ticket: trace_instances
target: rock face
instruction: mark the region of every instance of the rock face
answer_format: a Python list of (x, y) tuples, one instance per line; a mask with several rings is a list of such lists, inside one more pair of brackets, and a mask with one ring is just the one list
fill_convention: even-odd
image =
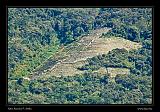
[(115, 78), (117, 74), (118, 75), (126, 75), (130, 74), (130, 70), (126, 68), (112, 68), (108, 67), (107, 69), (108, 73), (109, 74), (111, 78)]
[[(83, 73), (85, 71), (81, 71), (76, 68), (79, 67), (87, 63), (86, 60), (87, 58), (91, 58), (100, 54), (106, 54), (110, 51), (114, 49), (119, 48), (119, 49), (124, 48), (127, 50), (140, 48), (141, 46), (141, 44), (124, 39), (119, 37), (103, 38), (99, 38), (102, 34), (107, 32), (111, 29), (103, 28), (102, 29), (94, 30), (89, 36), (85, 36), (80, 39), (77, 43), (76, 46), (72, 46), (67, 52), (67, 57), (66, 57), (62, 59), (50, 69), (47, 71), (50, 71), (43, 74), (47, 74), (52, 75), (58, 76), (57, 77), (62, 75), (67, 76)], [(60, 53), (59, 55), (61, 55)]]

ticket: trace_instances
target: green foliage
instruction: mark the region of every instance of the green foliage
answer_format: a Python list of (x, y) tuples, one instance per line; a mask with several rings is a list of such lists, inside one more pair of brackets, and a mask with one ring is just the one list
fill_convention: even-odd
[[(152, 20), (151, 8), (73, 8), (9, 8), (8, 11), (8, 100), (9, 104), (150, 104), (152, 101)], [(51, 76), (47, 78), (44, 77), (33, 80), (28, 80), (21, 78), (25, 76), (28, 77), (31, 72), (38, 71), (42, 71), (47, 69), (55, 64), (57, 60), (52, 59), (56, 51), (60, 51), (61, 46), (65, 45), (68, 48), (72, 47), (76, 50), (80, 49), (74, 42), (80, 39), (84, 35), (95, 29), (104, 27), (112, 27), (111, 31), (101, 36), (104, 37), (119, 36), (132, 41), (141, 42), (143, 47), (137, 50), (128, 51), (124, 49), (115, 49), (106, 54), (99, 55), (89, 59), (87, 64), (79, 68), (79, 70), (85, 70), (85, 74), (78, 74), (74, 76), (68, 76), (56, 77), (51, 74), (46, 74)], [(115, 82), (112, 82), (108, 74), (103, 75), (92, 72), (102, 67), (125, 68), (130, 69), (130, 74), (126, 76), (118, 75), (115, 78)]]
[[(120, 8), (113, 8), (109, 9), (107, 8), (105, 11), (103, 10), (100, 16), (102, 18), (106, 18), (109, 22), (109, 20), (112, 21), (112, 31), (111, 31), (104, 35), (111, 36), (115, 36), (122, 37), (128, 39), (132, 41), (138, 42), (142, 42), (145, 40), (143, 39), (151, 38), (152, 36), (152, 10), (151, 8), (145, 9), (147, 8), (131, 8), (123, 10)], [(105, 15), (104, 16), (104, 12), (108, 12), (108, 9), (112, 17)], [(113, 10), (116, 9), (116, 12)]]

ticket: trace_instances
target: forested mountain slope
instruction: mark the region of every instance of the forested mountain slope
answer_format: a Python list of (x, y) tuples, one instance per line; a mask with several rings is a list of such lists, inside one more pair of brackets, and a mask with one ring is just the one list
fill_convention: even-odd
[(143, 46), (139, 43), (133, 42), (119, 37), (101, 38), (102, 34), (107, 32), (111, 29), (106, 28), (103, 28), (95, 30), (92, 33), (87, 36), (83, 36), (80, 40), (69, 45), (65, 47), (64, 48), (61, 52), (56, 53), (52, 59), (51, 61), (51, 57), (48, 61), (48, 63), (52, 63), (52, 60), (56, 61), (54, 65), (50, 64), (48, 64), (44, 63), (42, 67), (39, 68), (30, 75), (32, 76), (28, 76), (32, 79), (35, 79), (36, 77), (40, 77), (43, 75), (49, 77), (48, 75), (53, 75), (58, 77), (62, 75), (66, 76), (70, 76), (78, 74), (82, 74), (86, 71), (81, 71), (77, 68), (84, 66), (82, 65), (87, 64), (87, 59), (88, 59), (101, 54), (106, 54), (110, 51), (117, 48), (121, 49), (124, 48), (128, 50), (131, 50), (140, 48)]
[[(12, 104), (56, 104), (105, 104), (152, 104), (152, 10), (149, 8), (9, 8), (8, 11), (8, 102)], [(74, 48), (79, 40), (93, 31), (105, 27), (113, 29), (108, 32), (102, 34), (101, 38), (106, 39), (116, 37), (127, 39), (131, 41), (141, 43), (142, 47), (136, 50), (127, 51), (126, 49), (117, 48), (105, 54), (95, 55), (91, 58), (86, 59), (87, 63), (77, 69), (86, 72), (73, 76), (66, 76), (56, 77), (52, 75), (52, 72), (45, 75), (51, 76), (49, 77), (44, 76), (31, 80), (22, 77), (27, 77), (36, 70), (47, 64), (52, 65), (56, 64), (57, 58), (56, 52), (59, 52), (65, 48), (65, 50)], [(115, 82), (110, 81), (109, 73), (101, 74), (102, 70), (101, 68), (124, 68), (130, 70), (130, 74), (126, 75), (115, 75)], [(66, 53), (61, 52), (60, 57)], [(77, 48), (79, 51), (82, 47)], [(48, 61), (52, 63), (47, 63)], [(101, 72), (94, 72), (99, 71)]]

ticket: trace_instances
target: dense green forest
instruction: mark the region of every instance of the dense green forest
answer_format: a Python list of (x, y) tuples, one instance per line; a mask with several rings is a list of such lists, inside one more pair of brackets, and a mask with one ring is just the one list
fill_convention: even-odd
[[(8, 103), (11, 104), (151, 104), (152, 102), (152, 8), (9, 8), (8, 11)], [(99, 55), (87, 59), (88, 63), (78, 69), (86, 72), (83, 74), (79, 74), (72, 76), (63, 76), (61, 77), (51, 76), (47, 78), (43, 76), (33, 80), (27, 80), (22, 77), (29, 76), (36, 68), (40, 66), (57, 52), (61, 50), (63, 46), (68, 46), (82, 37), (88, 34), (93, 30), (97, 29), (105, 27), (113, 28), (109, 32), (102, 35), (102, 38), (109, 38), (113, 36), (120, 37), (136, 42), (142, 43), (143, 47), (136, 50), (127, 51), (126, 49), (115, 49), (106, 54)], [(92, 71), (100, 69), (100, 67), (109, 68), (107, 67), (120, 68), (126, 68), (130, 70), (130, 75), (117, 75), (114, 82), (110, 80), (109, 74), (102, 75)]]

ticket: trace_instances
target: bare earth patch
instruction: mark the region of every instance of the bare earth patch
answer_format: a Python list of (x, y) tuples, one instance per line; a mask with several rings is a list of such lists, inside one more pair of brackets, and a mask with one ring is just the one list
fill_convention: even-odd
[(108, 73), (107, 69), (105, 67), (101, 67), (101, 68), (95, 71), (92, 72), (97, 73), (101, 74), (99, 75), (104, 75)]
[[(57, 77), (62, 75), (66, 76), (70, 76), (83, 73), (85, 71), (81, 71), (76, 68), (79, 67), (87, 63), (86, 60), (87, 58), (91, 58), (100, 54), (106, 54), (110, 51), (117, 48), (122, 49), (120, 48), (125, 48), (126, 50), (137, 49), (143, 46), (139, 43), (133, 42), (120, 37), (102, 38), (98, 38), (103, 34), (101, 33), (105, 33), (110, 29), (103, 29), (96, 30), (92, 32), (93, 33), (80, 39), (77, 43), (75, 47), (76, 48), (70, 49), (67, 52), (67, 57), (65, 57), (59, 61), (59, 62), (46, 72), (42, 74), (48, 75), (52, 75), (57, 76)], [(113, 72), (112, 74), (111, 72), (111, 77), (115, 77), (116, 73), (116, 71), (120, 71), (117, 69), (115, 70), (110, 68), (108, 70)], [(127, 70), (122, 69), (125, 71)], [(57, 54), (60, 55), (62, 54)]]

